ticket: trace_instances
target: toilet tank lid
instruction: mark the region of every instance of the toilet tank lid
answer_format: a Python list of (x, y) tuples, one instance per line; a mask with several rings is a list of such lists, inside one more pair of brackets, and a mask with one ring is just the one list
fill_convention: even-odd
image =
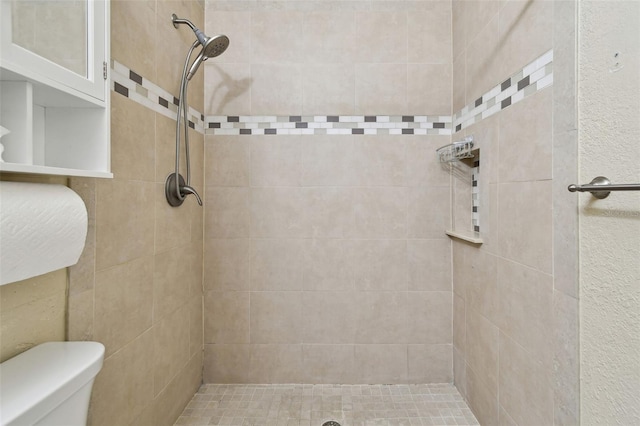
[(0, 364), (0, 424), (4, 425), (18, 418), (30, 410), (34, 410), (44, 415), (61, 403), (96, 376), (102, 366), (105, 348), (100, 342), (47, 342), (34, 347), (11, 359)]

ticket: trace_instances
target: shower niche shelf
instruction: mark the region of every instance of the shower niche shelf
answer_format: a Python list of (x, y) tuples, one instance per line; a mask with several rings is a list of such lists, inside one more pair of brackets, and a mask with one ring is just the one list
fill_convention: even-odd
[[(21, 15), (21, 2), (3, 2), (0, 6), (2, 12), (0, 34), (0, 125), (9, 131), (0, 140), (2, 154), (0, 164), (0, 172), (4, 172), (109, 178), (113, 176), (110, 170), (110, 102), (107, 72), (109, 60), (109, 2), (104, 0), (88, 0), (73, 3), (82, 9), (77, 15), (81, 21), (77, 26), (85, 33), (79, 35), (81, 58), (79, 68), (67, 61), (70, 47), (56, 41), (65, 39), (54, 31), (66, 32), (72, 26), (45, 26), (52, 34), (42, 34), (38, 44), (29, 45), (20, 38), (26, 29), (33, 31), (42, 23), (28, 21), (29, 15)], [(13, 18), (24, 27), (35, 27), (14, 30)], [(51, 2), (47, 7), (61, 7), (63, 3)]]

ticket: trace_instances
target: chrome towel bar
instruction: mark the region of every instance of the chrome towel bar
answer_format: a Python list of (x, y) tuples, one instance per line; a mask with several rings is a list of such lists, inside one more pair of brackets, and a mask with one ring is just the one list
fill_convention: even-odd
[(572, 184), (567, 187), (570, 192), (590, 192), (595, 198), (602, 199), (607, 198), (611, 191), (640, 191), (640, 184), (612, 184), (607, 177), (599, 176), (592, 180), (589, 184), (583, 185), (578, 185)]

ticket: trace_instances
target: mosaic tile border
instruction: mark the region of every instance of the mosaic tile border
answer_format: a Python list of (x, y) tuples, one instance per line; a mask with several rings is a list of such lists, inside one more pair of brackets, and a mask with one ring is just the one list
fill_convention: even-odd
[(478, 179), (480, 171), (479, 169), (480, 165), (480, 159), (476, 157), (473, 166), (471, 173), (472, 193), (472, 224), (474, 232), (479, 233), (480, 231), (480, 192), (479, 188)]
[[(111, 77), (110, 81), (112, 90), (142, 105), (171, 119), (176, 120), (179, 100), (178, 98), (161, 88), (139, 74), (116, 61), (112, 59), (111, 64)], [(189, 120), (189, 126), (200, 133), (204, 133), (204, 115), (190, 106), (188, 110)]]
[(450, 116), (380, 116), (343, 116), (322, 115), (318, 116), (206, 116), (207, 125), (206, 134), (217, 135), (360, 135), (450, 135), (452, 125)]
[(497, 113), (506, 108), (519, 102), (525, 98), (553, 84), (553, 72), (552, 68), (553, 58), (553, 50), (549, 50), (541, 56), (527, 65), (468, 105), (464, 107), (453, 116), (454, 132), (457, 132)]
[[(213, 135), (389, 135), (451, 135), (499, 112), (535, 93), (553, 84), (553, 50), (549, 50), (452, 116), (400, 115), (366, 115), (340, 116), (336, 115), (292, 116), (206, 116), (189, 106), (189, 126), (198, 132)], [(177, 116), (178, 98), (117, 61), (111, 60), (111, 86), (112, 90), (155, 111), (175, 120)]]

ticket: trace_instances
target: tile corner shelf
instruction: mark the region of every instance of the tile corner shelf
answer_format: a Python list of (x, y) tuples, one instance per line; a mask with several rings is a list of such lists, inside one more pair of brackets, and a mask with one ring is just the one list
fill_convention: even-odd
[(445, 231), (446, 235), (450, 236), (449, 237), (465, 241), (474, 244), (478, 245), (482, 245), (483, 244), (483, 240), (477, 236), (473, 236), (465, 234), (460, 232), (450, 231)]

